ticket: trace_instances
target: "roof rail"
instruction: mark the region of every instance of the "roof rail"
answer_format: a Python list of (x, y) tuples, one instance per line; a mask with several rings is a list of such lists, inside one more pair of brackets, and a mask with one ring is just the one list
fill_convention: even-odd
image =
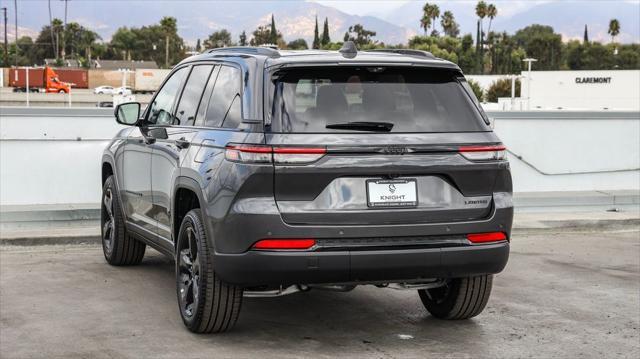
[(421, 50), (409, 49), (402, 49), (387, 48), (383, 49), (376, 49), (366, 50), (364, 51), (371, 52), (381, 52), (394, 53), (406, 55), (413, 56), (423, 57), (431, 59), (438, 59), (430, 52)]
[(238, 46), (236, 47), (224, 47), (207, 50), (207, 53), (226, 52), (230, 52), (242, 54), (246, 54), (259, 55), (266, 56), (272, 58), (278, 58), (281, 56), (278, 50), (272, 48), (264, 47), (252, 47)]

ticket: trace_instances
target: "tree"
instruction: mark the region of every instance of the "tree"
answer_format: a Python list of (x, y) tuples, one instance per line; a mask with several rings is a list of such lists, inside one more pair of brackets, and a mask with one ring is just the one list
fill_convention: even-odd
[(588, 31), (587, 26), (585, 23), (583, 38), (583, 43), (586, 44), (589, 42)]
[(292, 41), (287, 44), (287, 48), (293, 50), (304, 50), (308, 49), (308, 45), (305, 39), (300, 38)]
[(495, 5), (491, 4), (490, 4), (487, 6), (486, 15), (489, 19), (489, 24), (487, 33), (490, 33), (491, 31), (492, 20), (497, 16), (498, 12), (498, 11)]
[(609, 23), (608, 33), (611, 37), (611, 42), (613, 43), (615, 39), (615, 38), (620, 32), (620, 24), (618, 20), (616, 19), (611, 19)]
[(563, 45), (561, 35), (554, 33), (553, 27), (540, 25), (531, 25), (517, 31), (513, 38), (517, 45), (524, 49), (528, 57), (536, 58), (538, 61), (535, 66), (539, 70), (560, 70), (563, 57)]
[(271, 20), (270, 35), (269, 42), (272, 44), (277, 44), (278, 42), (278, 31), (277, 33), (274, 17), (274, 16), (272, 13)]
[(344, 37), (344, 41), (353, 41), (359, 49), (367, 45), (373, 44), (372, 37), (376, 37), (376, 32), (365, 29), (361, 24), (355, 24), (357, 25), (350, 26)]
[(329, 44), (331, 42), (329, 32), (328, 18), (325, 18), (324, 24), (323, 27), (323, 31), (322, 36), (320, 42), (323, 46), (325, 46)]
[(243, 30), (241, 34), (239, 36), (239, 45), (242, 46), (247, 46), (247, 39), (246, 32)]
[(201, 41), (199, 37), (196, 42), (195, 51), (200, 52), (202, 51)]
[(225, 29), (221, 29), (223, 30), (216, 31), (209, 35), (209, 36), (204, 42), (204, 47), (207, 49), (218, 48), (223, 47), (232, 46), (233, 44), (230, 33)]
[(432, 25), (433, 27), (432, 36), (434, 36), (433, 34), (434, 32), (436, 37), (438, 33), (435, 28), (436, 22), (437, 24), (436, 20), (440, 15), (440, 10), (438, 6), (434, 4), (433, 6), (432, 4), (431, 11)]
[(165, 38), (165, 67), (169, 69), (169, 61), (170, 43), (170, 39), (172, 34), (177, 34), (177, 22), (176, 18), (172, 17), (163, 17), (160, 21), (160, 26), (164, 32)]
[(421, 19), (421, 26), (424, 30), (427, 35), (429, 30), (432, 26), (435, 32), (435, 20), (439, 17), (440, 13), (439, 7), (434, 4), (426, 3), (423, 7), (423, 15)]
[(450, 11), (445, 11), (442, 16), (441, 21), (441, 25), (446, 36), (455, 37), (459, 36), (459, 26), (455, 20), (453, 13)]
[(318, 23), (317, 14), (315, 20), (314, 37), (312, 47), (314, 49), (319, 49), (320, 47), (320, 41), (319, 34)]
[(475, 11), (475, 12), (479, 19), (479, 24), (480, 34), (478, 39), (476, 40), (480, 47), (482, 46), (483, 30), (483, 20), (487, 15), (487, 4), (483, 1), (479, 1), (476, 6)]
[(483, 102), (484, 98), (484, 94), (482, 89), (478, 82), (474, 80), (470, 79), (467, 80), (467, 81), (473, 92), (479, 102)]
[(271, 36), (270, 29), (266, 26), (260, 26), (252, 33), (253, 37), (250, 41), (251, 46), (257, 46), (269, 43), (271, 38)]
[(479, 1), (476, 6), (475, 11), (478, 18), (478, 32), (476, 42), (476, 51), (478, 58), (477, 66), (479, 66), (478, 70), (479, 74), (484, 72), (484, 41), (483, 20), (487, 14), (487, 4), (483, 1)]
[(122, 27), (117, 29), (115, 33), (112, 36), (111, 42), (111, 46), (118, 51), (121, 55), (123, 60), (131, 60), (131, 53), (135, 46), (136, 40), (136, 35), (128, 27)]
[[(505, 79), (500, 79), (492, 83), (487, 91), (486, 96), (486, 101), (488, 102), (497, 103), (499, 97), (511, 97), (511, 86), (512, 82), (511, 79), (503, 78)], [(520, 97), (521, 87), (520, 80), (515, 80), (515, 97)]]

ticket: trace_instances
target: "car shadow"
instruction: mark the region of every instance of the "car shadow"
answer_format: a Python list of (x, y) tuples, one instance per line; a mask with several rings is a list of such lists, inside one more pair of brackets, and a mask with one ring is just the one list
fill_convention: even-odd
[[(274, 298), (244, 298), (239, 320), (235, 328), (229, 332), (199, 339), (221, 342), (251, 339), (267, 343), (277, 343), (295, 348), (297, 340), (324, 343), (338, 343), (346, 341), (357, 341), (364, 345), (375, 343), (395, 343), (407, 345), (414, 339), (419, 338), (434, 343), (445, 338), (457, 337), (462, 341), (474, 341), (486, 334), (485, 330), (477, 319), (462, 321), (446, 321), (437, 319), (429, 315), (422, 305), (415, 290), (396, 290), (365, 285), (357, 287), (351, 292), (336, 292), (317, 289)], [(146, 256), (143, 262), (134, 270), (149, 272), (145, 274), (158, 281), (158, 285), (167, 296), (175, 297), (174, 262), (169, 258), (156, 253)], [(179, 316), (175, 305), (165, 310), (175, 311), (175, 317)]]

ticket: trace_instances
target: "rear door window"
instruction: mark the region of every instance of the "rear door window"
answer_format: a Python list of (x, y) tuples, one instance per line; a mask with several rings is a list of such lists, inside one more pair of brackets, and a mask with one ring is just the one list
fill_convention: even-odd
[(213, 69), (213, 65), (195, 65), (192, 69), (187, 80), (181, 97), (177, 109), (175, 117), (175, 124), (186, 126), (193, 126), (194, 124), (205, 86)]
[(223, 65), (220, 68), (211, 97), (206, 114), (205, 125), (209, 127), (214, 127), (237, 128), (241, 121), (241, 84), (242, 79), (240, 70), (234, 67)]
[(405, 133), (418, 132), (469, 132), (490, 130), (483, 120), (480, 112), (457, 78), (461, 75), (453, 70), (395, 67), (320, 67), (291, 69), (275, 75), (276, 92), (272, 128), (274, 132), (338, 133), (360, 131), (379, 131)]

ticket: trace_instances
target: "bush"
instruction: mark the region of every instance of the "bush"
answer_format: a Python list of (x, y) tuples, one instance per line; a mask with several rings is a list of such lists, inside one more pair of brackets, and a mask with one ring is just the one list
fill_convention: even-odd
[(473, 91), (473, 92), (478, 100), (478, 101), (483, 102), (484, 98), (484, 94), (482, 89), (478, 82), (475, 81), (471, 79), (467, 79), (468, 84), (469, 84)]
[[(503, 97), (511, 97), (511, 79), (506, 78), (504, 79), (500, 79), (492, 83), (487, 91), (486, 96), (486, 101), (496, 103), (498, 102), (498, 98)], [(515, 86), (515, 96), (520, 98), (520, 89), (521, 87), (520, 80), (516, 79)]]

